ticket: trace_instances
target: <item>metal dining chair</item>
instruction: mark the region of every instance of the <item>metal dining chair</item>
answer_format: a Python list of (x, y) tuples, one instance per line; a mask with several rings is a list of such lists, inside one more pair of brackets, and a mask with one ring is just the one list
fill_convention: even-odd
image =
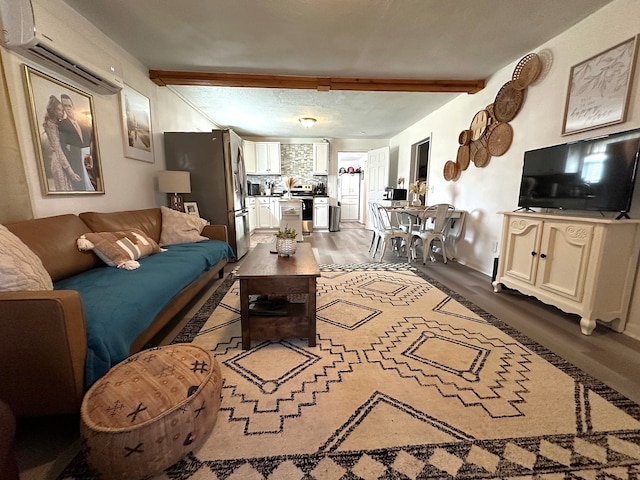
[(377, 207), (377, 211), (379, 227), (379, 237), (378, 242), (381, 242), (381, 252), (379, 261), (381, 262), (389, 244), (399, 254), (401, 248), (408, 248), (408, 244), (406, 242), (406, 233), (392, 222), (388, 211), (383, 206), (379, 205)]
[(380, 238), (379, 232), (380, 230), (379, 226), (378, 211), (378, 204), (372, 201), (368, 203), (369, 216), (371, 221), (371, 225), (373, 229), (373, 234), (370, 246), (369, 251), (374, 258), (377, 250)]
[[(445, 231), (451, 217), (455, 209), (451, 204), (438, 204), (425, 209), (422, 215), (421, 229), (413, 234), (409, 247), (410, 254), (414, 259), (416, 256), (416, 244), (419, 239), (422, 243), (422, 248), (423, 264), (426, 264), (427, 252), (431, 261), (435, 263), (435, 258), (433, 254), (433, 243), (436, 239), (440, 242), (441, 246), (442, 255), (444, 263), (447, 263), (446, 244)], [(428, 221), (429, 218), (433, 218), (433, 222)]]

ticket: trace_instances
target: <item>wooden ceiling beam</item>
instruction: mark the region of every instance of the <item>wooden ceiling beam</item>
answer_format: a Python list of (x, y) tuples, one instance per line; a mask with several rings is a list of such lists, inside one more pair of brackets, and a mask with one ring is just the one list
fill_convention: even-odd
[(340, 90), (394, 92), (405, 92), (476, 93), (484, 88), (486, 80), (429, 80), (407, 79), (352, 78), (281, 75), (246, 74), (152, 70), (149, 70), (149, 78), (159, 86), (177, 85), (241, 87), (301, 89), (312, 89), (320, 91)]

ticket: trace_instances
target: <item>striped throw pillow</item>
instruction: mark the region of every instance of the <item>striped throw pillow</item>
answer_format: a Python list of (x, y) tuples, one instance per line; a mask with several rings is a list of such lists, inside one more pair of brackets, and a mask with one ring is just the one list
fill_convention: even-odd
[(88, 233), (81, 236), (77, 241), (78, 248), (82, 251), (93, 250), (99, 258), (108, 265), (128, 270), (133, 270), (139, 268), (140, 264), (137, 260), (146, 256), (163, 251), (155, 241), (144, 234), (141, 230), (135, 229), (130, 230), (111, 232)]

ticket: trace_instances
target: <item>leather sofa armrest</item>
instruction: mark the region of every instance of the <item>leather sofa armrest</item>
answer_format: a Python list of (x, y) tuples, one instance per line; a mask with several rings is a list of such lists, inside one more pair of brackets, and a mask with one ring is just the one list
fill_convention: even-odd
[(28, 416), (75, 413), (79, 411), (84, 391), (84, 367), (87, 350), (86, 333), (82, 305), (78, 292), (69, 290), (0, 292), (0, 397), (8, 404), (17, 416)]
[(228, 242), (228, 234), (226, 225), (206, 225), (201, 233), (201, 235), (205, 236), (210, 239), (215, 240), (220, 240)]

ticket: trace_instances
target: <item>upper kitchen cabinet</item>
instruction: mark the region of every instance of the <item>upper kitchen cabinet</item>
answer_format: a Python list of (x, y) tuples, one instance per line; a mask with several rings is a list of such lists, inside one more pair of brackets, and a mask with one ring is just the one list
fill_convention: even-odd
[(245, 170), (247, 174), (255, 174), (257, 170), (256, 161), (256, 151), (255, 142), (243, 140), (243, 157), (245, 166)]
[(313, 175), (329, 175), (329, 151), (330, 143), (313, 143)]
[(281, 175), (281, 159), (280, 142), (250, 142), (254, 144), (255, 152), (255, 168), (251, 170), (245, 159), (245, 164), (248, 174), (265, 175)]

